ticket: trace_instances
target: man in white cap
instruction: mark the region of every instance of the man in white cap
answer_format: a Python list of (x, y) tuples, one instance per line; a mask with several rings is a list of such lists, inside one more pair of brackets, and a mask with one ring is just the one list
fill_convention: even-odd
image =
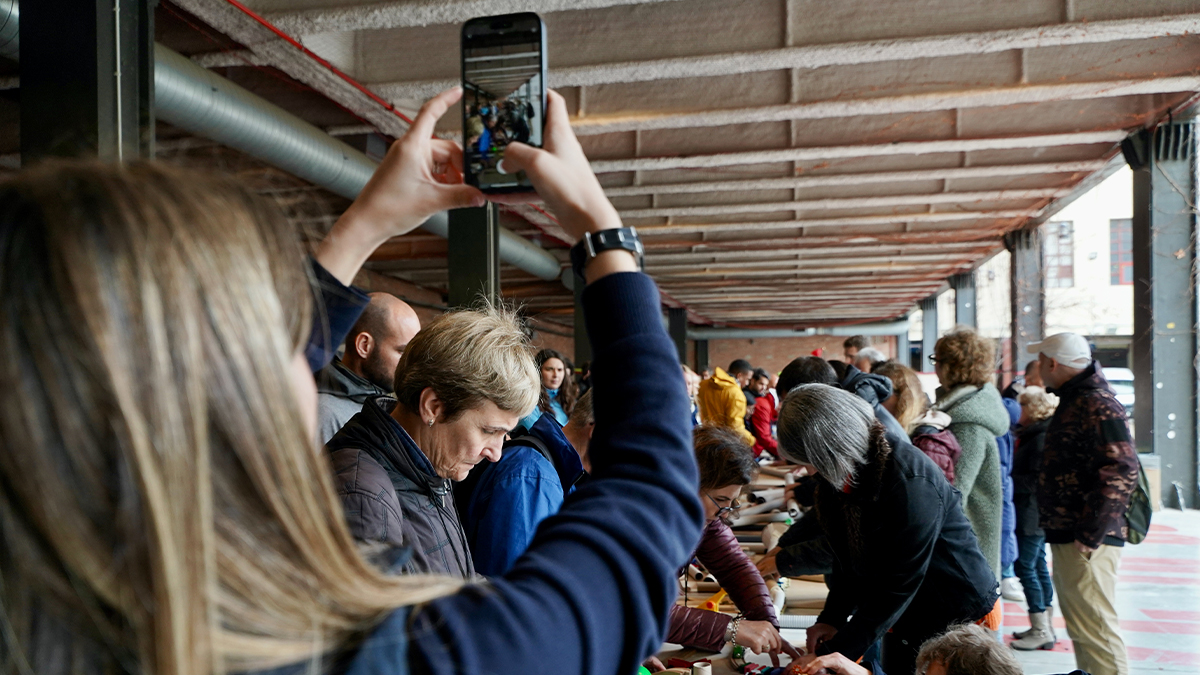
[[(1060, 333), (1028, 346), (1029, 353), (1038, 354), (1039, 370), (1047, 389), (1061, 398), (1047, 431), (1038, 498), (1041, 524), (1053, 555), (1053, 580), (1068, 633), (1073, 641), (1077, 667), (1094, 675), (1125, 675), (1128, 671), (1125, 646), (1119, 634), (1115, 594), (1120, 551), (1128, 535), (1126, 513), (1138, 476), (1138, 461), (1127, 425), (1126, 413), (1106, 381), (1084, 337), (1071, 333)], [(1050, 616), (1044, 613), (1032, 630), (1049, 629)]]

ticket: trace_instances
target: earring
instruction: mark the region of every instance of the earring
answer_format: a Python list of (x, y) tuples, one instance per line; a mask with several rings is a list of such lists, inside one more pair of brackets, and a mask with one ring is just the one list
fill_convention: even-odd
[(435, 420), (434, 419), (430, 419), (428, 422), (428, 425), (431, 429), (434, 424)]

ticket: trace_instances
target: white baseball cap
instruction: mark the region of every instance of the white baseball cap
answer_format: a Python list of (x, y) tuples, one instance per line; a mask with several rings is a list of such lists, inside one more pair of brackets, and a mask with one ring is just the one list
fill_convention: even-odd
[(1065, 332), (1050, 336), (1042, 341), (1032, 343), (1027, 346), (1027, 352), (1031, 354), (1042, 354), (1062, 365), (1074, 368), (1085, 368), (1091, 363), (1092, 357), (1090, 346), (1084, 337), (1074, 333)]

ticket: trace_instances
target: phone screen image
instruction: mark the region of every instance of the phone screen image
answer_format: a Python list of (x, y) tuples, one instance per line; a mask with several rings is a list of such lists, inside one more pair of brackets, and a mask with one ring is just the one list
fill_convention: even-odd
[(523, 172), (507, 172), (502, 163), (508, 143), (519, 142), (541, 147), (544, 127), (545, 92), (544, 71), (544, 34), (541, 20), (533, 13), (473, 19), (464, 25), (462, 38), (464, 131), (463, 138), (467, 181), (485, 191), (511, 192), (532, 190), (532, 186)]

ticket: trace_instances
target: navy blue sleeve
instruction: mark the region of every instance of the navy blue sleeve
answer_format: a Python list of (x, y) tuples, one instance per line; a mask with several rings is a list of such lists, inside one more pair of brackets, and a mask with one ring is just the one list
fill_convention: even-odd
[(310, 281), (314, 296), (313, 323), (308, 343), (305, 349), (305, 356), (314, 374), (330, 363), (339, 345), (341, 345), (369, 302), (369, 296), (359, 289), (344, 285), (313, 258), (309, 258), (311, 272)]
[(590, 285), (583, 294), (585, 316), (594, 355), (593, 374), (596, 427), (589, 447), (594, 477), (567, 498), (561, 511), (543, 522), (528, 550), (506, 576), (435, 601), (418, 611), (410, 631), (413, 671), (450, 675), (487, 672), (633, 673), (644, 658), (660, 649), (677, 589), (676, 571), (686, 563), (701, 535), (703, 513), (697, 497), (698, 474), (691, 441), (690, 407), (675, 348), (663, 328), (658, 293), (649, 277), (640, 273), (621, 273), (607, 276)]

